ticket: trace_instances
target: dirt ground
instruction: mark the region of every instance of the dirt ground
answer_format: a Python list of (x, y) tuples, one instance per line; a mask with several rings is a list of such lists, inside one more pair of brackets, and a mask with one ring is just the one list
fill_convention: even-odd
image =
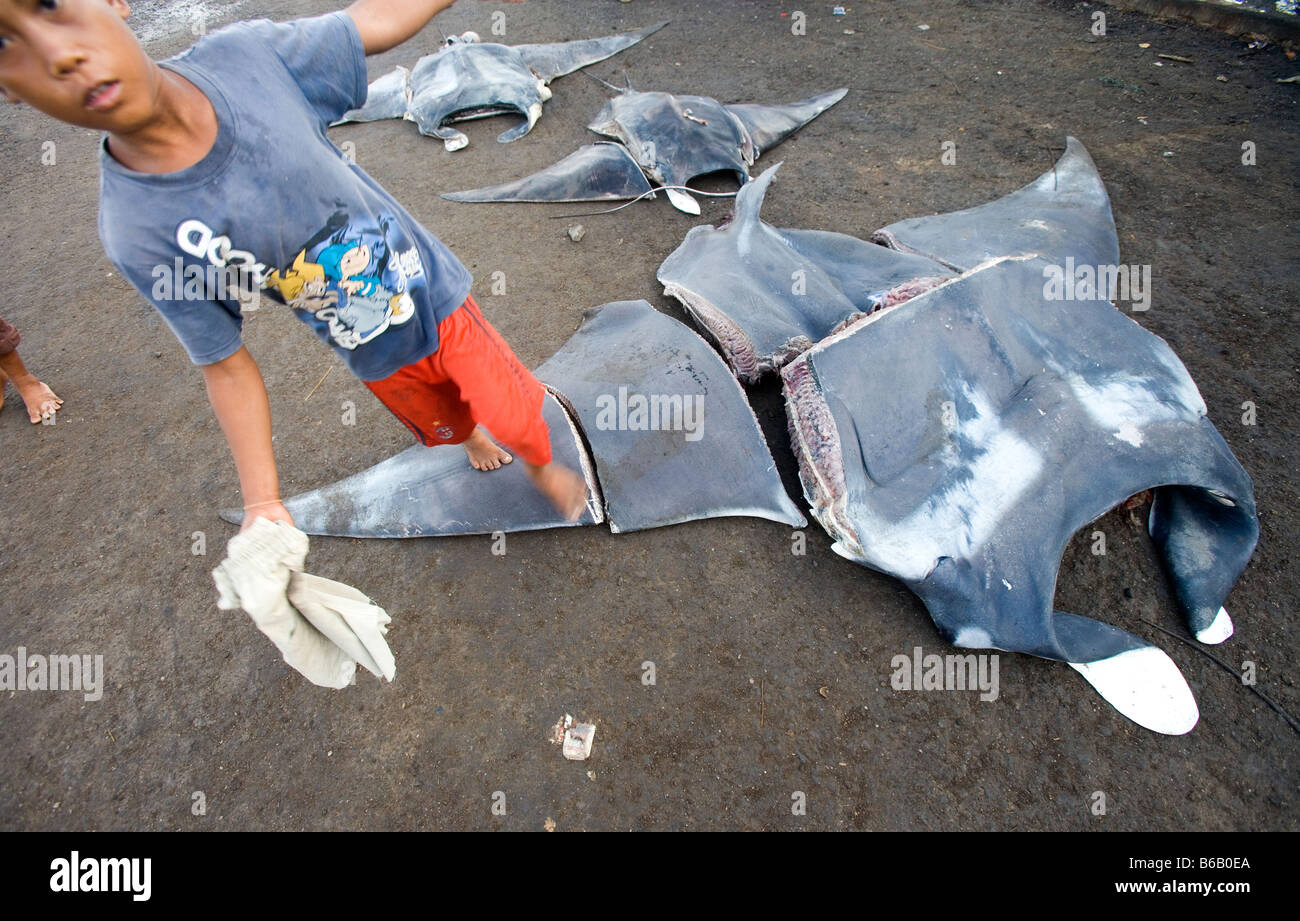
[[(239, 502), (236, 473), (195, 371), (161, 319), (108, 265), (96, 236), (97, 137), (17, 106), (0, 111), (2, 314), (23, 331), (22, 357), (68, 401), (55, 426), (31, 427), (12, 388), (0, 419), (0, 652), (103, 654), (107, 687), (97, 703), (70, 692), (0, 694), (0, 827), (7, 829), (809, 829), (1296, 830), (1300, 740), (1275, 711), (1203, 654), (1143, 622), (1185, 634), (1139, 513), (1113, 511), (1073, 540), (1061, 568), (1056, 607), (1109, 620), (1164, 647), (1186, 675), (1202, 714), (1187, 737), (1160, 737), (1125, 720), (1064, 665), (1010, 653), (1000, 656), (1000, 697), (891, 689), (894, 655), (952, 652), (902, 584), (838, 558), (814, 524), (798, 557), (788, 528), (751, 518), (714, 520), (617, 537), (602, 527), (511, 535), (502, 557), (485, 537), (388, 541), (314, 538), (308, 567), (371, 592), (390, 612), (398, 678), (389, 686), (366, 674), (345, 691), (319, 690), (291, 671), (243, 613), (218, 611), (211, 574), (233, 530), (215, 512)], [(775, 103), (847, 85), (847, 99), (759, 162), (786, 162), (763, 211), (769, 223), (866, 235), (895, 219), (980, 204), (1029, 182), (1051, 164), (1070, 133), (1086, 143), (1110, 191), (1124, 262), (1153, 266), (1154, 302), (1137, 320), (1170, 342), (1197, 381), (1213, 420), (1254, 480), (1263, 531), (1257, 553), (1227, 603), (1238, 632), (1214, 653), (1234, 668), (1255, 662), (1259, 688), (1298, 715), (1297, 660), (1297, 338), (1294, 332), (1300, 87), (1275, 82), (1300, 70), (1281, 50), (1079, 2), (851, 0), (842, 18), (826, 3), (573, 0), (502, 5), (465, 0), (435, 20), (444, 32), (491, 32), (494, 11), (505, 12), (505, 43), (575, 39), (671, 20), (671, 27), (590, 72), (615, 84)], [(639, 297), (684, 320), (654, 280), (656, 267), (696, 222), (659, 199), (591, 219), (579, 244), (564, 235), (573, 206), (454, 204), (438, 195), (521, 176), (594, 139), (584, 127), (610, 91), (579, 73), (560, 79), (535, 131), (510, 146), (495, 143), (510, 118), (468, 123), (469, 148), (452, 155), (404, 121), (343, 127), (331, 135), (472, 268), (477, 299), (527, 363), (537, 365), (571, 335), (588, 307)], [(329, 483), (407, 447), (409, 435), (286, 310), (263, 310), (244, 326), (269, 387), (284, 495)], [(192, 39), (175, 3), (137, 3), (138, 25), (155, 57), (175, 53)], [(750, 391), (790, 493), (801, 500), (775, 383)], [(255, 15), (286, 19), (335, 9), (328, 0), (197, 4), (218, 24)], [(592, 759), (568, 763), (546, 737), (565, 712), (598, 725)], [(370, 63), (372, 77), (436, 48), (434, 27)], [(1105, 531), (1109, 553), (1094, 557), (1085, 532)], [(708, 199), (703, 220), (722, 220), (730, 201)], [(806, 10), (807, 35), (793, 35), (787, 11)], [(495, 271), (505, 272), (508, 294), (489, 295)], [(941, 144), (952, 140), (957, 164), (940, 165)], [(1106, 35), (1090, 33), (1095, 11), (1106, 11)], [(343, 425), (344, 401), (356, 404), (356, 425)], [(1242, 424), (1245, 402), (1257, 405), (1256, 425)], [(1242, 165), (1245, 141), (1254, 143), (1257, 165)]]

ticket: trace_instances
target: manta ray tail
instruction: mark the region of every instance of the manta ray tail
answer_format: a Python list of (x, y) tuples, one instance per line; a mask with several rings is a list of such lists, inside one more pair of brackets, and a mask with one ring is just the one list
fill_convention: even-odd
[(444, 199), (463, 202), (570, 202), (636, 198), (652, 192), (651, 186), (639, 167), (622, 145), (606, 142), (599, 142), (583, 147), (557, 163), (522, 179), (496, 186), (443, 194)]
[(666, 21), (643, 29), (599, 38), (559, 43), (518, 45), (513, 47), (523, 58), (525, 64), (544, 82), (548, 83), (553, 79), (610, 57), (632, 46), (668, 25)]
[(779, 144), (842, 99), (847, 93), (846, 87), (787, 105), (739, 104), (726, 105), (725, 108), (739, 120), (749, 134), (755, 148), (755, 157)]

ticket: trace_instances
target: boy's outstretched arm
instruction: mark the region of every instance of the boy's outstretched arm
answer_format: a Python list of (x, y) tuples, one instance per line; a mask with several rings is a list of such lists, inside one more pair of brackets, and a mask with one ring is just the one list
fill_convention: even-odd
[(238, 470), (245, 509), (243, 530), (259, 517), (293, 524), (292, 518), (279, 500), (278, 478), (271, 441), (271, 421), (268, 397), (259, 369), (246, 349), (242, 346), (235, 354), (221, 361), (202, 367), (209, 400), (226, 437)]
[[(438, 13), (452, 5), (456, 0), (356, 0), (345, 9), (355, 22), (367, 55), (381, 53), (399, 45), (415, 35)], [(507, 0), (507, 2), (522, 2), (522, 0)]]

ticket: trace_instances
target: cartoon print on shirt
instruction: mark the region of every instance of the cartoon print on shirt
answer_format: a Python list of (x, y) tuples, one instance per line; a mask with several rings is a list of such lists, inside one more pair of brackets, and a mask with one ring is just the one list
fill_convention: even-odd
[(339, 292), (329, 290), (323, 266), (305, 261), (305, 252), (299, 252), (290, 270), (282, 274), (274, 273), (267, 282), (267, 286), (277, 289), (287, 305), (316, 314), (328, 308), (337, 306)]
[(406, 240), (391, 218), (382, 215), (376, 225), (352, 224), (344, 213), (336, 213), (324, 228), (298, 253), (288, 271), (273, 273), (265, 283), (279, 292), (285, 303), (327, 325), (328, 338), (338, 346), (350, 350), (374, 339), (390, 327), (406, 323), (416, 313), (411, 293), (413, 283), (423, 286), (424, 271), (416, 247), (399, 248)]

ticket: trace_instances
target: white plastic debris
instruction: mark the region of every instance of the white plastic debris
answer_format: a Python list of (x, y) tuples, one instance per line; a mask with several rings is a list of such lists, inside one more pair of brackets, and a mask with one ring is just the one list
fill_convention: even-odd
[(592, 724), (583, 723), (575, 725), (565, 730), (562, 753), (567, 760), (585, 760), (590, 756), (596, 727)]
[(570, 239), (574, 242), (580, 242), (585, 235), (585, 228), (580, 224), (568, 226), (567, 233)]

